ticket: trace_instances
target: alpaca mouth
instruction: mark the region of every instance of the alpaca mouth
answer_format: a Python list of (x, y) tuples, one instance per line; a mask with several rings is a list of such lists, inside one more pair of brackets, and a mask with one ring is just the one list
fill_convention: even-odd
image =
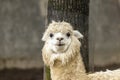
[(58, 46), (64, 46), (66, 44), (58, 43), (60, 44), (55, 44)]

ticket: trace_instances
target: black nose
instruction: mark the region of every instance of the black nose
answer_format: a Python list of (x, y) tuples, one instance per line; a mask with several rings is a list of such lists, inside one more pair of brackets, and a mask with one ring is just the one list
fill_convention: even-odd
[(58, 38), (56, 39), (60, 41), (64, 39), (65, 38)]

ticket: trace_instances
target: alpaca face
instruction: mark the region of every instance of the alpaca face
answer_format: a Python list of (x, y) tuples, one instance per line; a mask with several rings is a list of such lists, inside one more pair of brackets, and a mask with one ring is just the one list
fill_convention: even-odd
[(42, 40), (46, 42), (49, 47), (49, 49), (56, 53), (62, 53), (66, 51), (69, 47), (72, 41), (72, 36), (75, 36), (77, 38), (82, 38), (83, 36), (81, 33), (75, 30), (74, 31), (72, 27), (69, 23), (65, 22), (51, 22), (53, 23), (49, 24), (48, 28), (44, 34)]
[(59, 32), (55, 33), (50, 33), (49, 36), (49, 40), (47, 41), (52, 51), (56, 52), (61, 53), (65, 51), (66, 51), (69, 46), (71, 42), (71, 36), (70, 32), (65, 33)]

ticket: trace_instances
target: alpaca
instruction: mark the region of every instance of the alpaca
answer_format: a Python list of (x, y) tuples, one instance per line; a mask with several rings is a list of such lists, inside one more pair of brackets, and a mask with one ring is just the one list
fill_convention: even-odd
[[(104, 72), (101, 72), (90, 74), (87, 74), (85, 68), (80, 52), (80, 48), (81, 44), (79, 40), (77, 39), (83, 38), (83, 35), (79, 32), (77, 30), (73, 30), (72, 26), (68, 23), (63, 21), (64, 22), (59, 22), (51, 21), (53, 22), (49, 24), (48, 27), (45, 32), (42, 38), (43, 41), (45, 41), (45, 44), (42, 50), (42, 54), (44, 63), (48, 66), (50, 67), (51, 75), (52, 80), (120, 80), (120, 77), (119, 79), (115, 78), (113, 79), (109, 79), (109, 77), (112, 73), (114, 75), (114, 73), (106, 71), (109, 73), (111, 73), (111, 74), (106, 77), (108, 78), (103, 78), (101, 77), (108, 74)], [(120, 70), (117, 70), (113, 72), (117, 73), (116, 74), (120, 73)], [(119, 75), (115, 75), (118, 77), (119, 77)], [(102, 75), (101, 73), (102, 73), (104, 74)], [(111, 76), (112, 78), (114, 77), (112, 76)]]
[(48, 66), (50, 66), (51, 74), (51, 76), (52, 80), (81, 80), (79, 79), (83, 80), (87, 80), (87, 79), (84, 66), (82, 59), (80, 55), (80, 46), (81, 44), (77, 38), (82, 38), (83, 36), (82, 34), (75, 30), (74, 31), (72, 27), (69, 23), (65, 22), (55, 22), (53, 21), (48, 27), (43, 36), (42, 40), (45, 41), (45, 44), (42, 50), (42, 54), (44, 63)]

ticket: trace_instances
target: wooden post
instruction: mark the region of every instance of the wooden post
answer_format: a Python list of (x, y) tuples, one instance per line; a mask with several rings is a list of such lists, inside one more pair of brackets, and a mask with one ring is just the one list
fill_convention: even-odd
[[(53, 20), (58, 21), (63, 21), (63, 20), (68, 22), (72, 24), (71, 25), (75, 26), (74, 27), (74, 29), (76, 29), (80, 31), (84, 36), (84, 39), (80, 41), (82, 42), (81, 52), (83, 59), (86, 69), (87, 73), (88, 72), (90, 68), (89, 69), (89, 64), (90, 60), (89, 62), (88, 49), (88, 22), (89, 6), (89, 0), (48, 0), (48, 24)], [(45, 80), (50, 80), (50, 78), (48, 79), (49, 78), (45, 78)], [(47, 68), (46, 70), (48, 70)], [(46, 74), (48, 74), (47, 72)], [(47, 77), (46, 75), (45, 77)]]

